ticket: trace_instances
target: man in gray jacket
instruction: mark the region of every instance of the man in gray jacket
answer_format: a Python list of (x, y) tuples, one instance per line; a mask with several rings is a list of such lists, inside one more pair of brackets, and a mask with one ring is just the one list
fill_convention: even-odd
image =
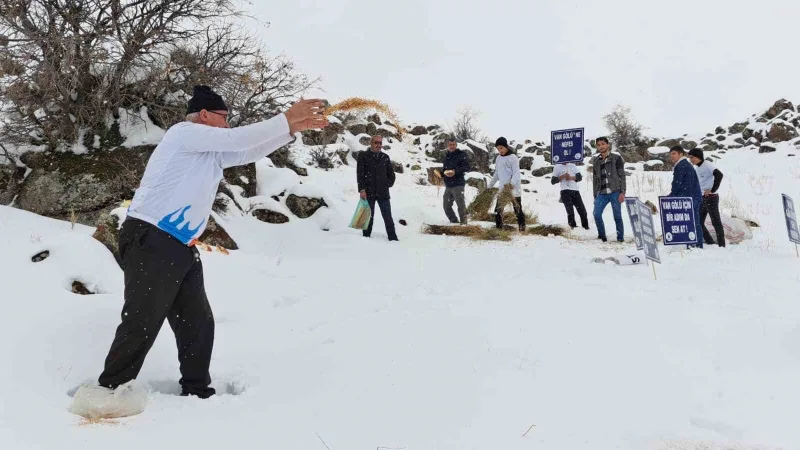
[(593, 174), (594, 217), (598, 233), (598, 238), (604, 242), (608, 241), (602, 216), (607, 205), (611, 203), (617, 234), (617, 242), (624, 242), (624, 226), (622, 218), (621, 207), (625, 200), (626, 182), (626, 177), (624, 169), (624, 160), (620, 155), (611, 153), (608, 138), (601, 137), (596, 140), (596, 146), (599, 154), (592, 160)]

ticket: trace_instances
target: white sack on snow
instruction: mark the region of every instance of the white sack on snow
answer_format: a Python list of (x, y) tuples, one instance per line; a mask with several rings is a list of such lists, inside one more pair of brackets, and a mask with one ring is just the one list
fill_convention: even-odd
[(105, 419), (127, 417), (142, 413), (147, 403), (149, 393), (147, 389), (138, 386), (132, 381), (120, 386), (115, 390), (96, 385), (82, 385), (75, 394), (68, 412), (90, 419)]
[[(752, 239), (752, 232), (750, 228), (744, 220), (738, 218), (734, 218), (725, 214), (721, 214), (721, 219), (725, 235), (726, 243), (737, 244), (746, 239)], [(716, 236), (710, 216), (705, 220), (705, 225), (712, 237), (712, 239), (716, 244)]]

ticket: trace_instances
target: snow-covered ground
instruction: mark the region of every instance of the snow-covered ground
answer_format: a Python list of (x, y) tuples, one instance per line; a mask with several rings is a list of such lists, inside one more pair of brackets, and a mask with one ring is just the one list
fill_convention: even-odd
[[(721, 189), (723, 210), (760, 222), (752, 240), (722, 250), (714, 246), (683, 254), (664, 250), (656, 281), (650, 267), (590, 263), (592, 258), (636, 251), (632, 244), (600, 244), (592, 231), (562, 238), (516, 237), (511, 243), (483, 243), (419, 233), (423, 223), (443, 223), (440, 189), (415, 184), (424, 171), (405, 170), (392, 192), (395, 218), (409, 223), (398, 227), (400, 243), (388, 243), (379, 216), (371, 241), (346, 227), (357, 201), (353, 164), (326, 172), (314, 168), (302, 186), (294, 174), (259, 163), (259, 202), (269, 204), (271, 196), (288, 189), (301, 194), (323, 193), (328, 206), (309, 219), (271, 226), (248, 216), (220, 219), (240, 246), (240, 251), (203, 253), (206, 285), (217, 323), (212, 378), (219, 395), (208, 400), (179, 397), (177, 353), (170, 328), (165, 325), (137, 380), (152, 391), (147, 409), (136, 417), (92, 424), (66, 411), (75, 388), (98, 377), (122, 307), (122, 274), (107, 249), (91, 238), (92, 229), (40, 217), (14, 208), (0, 207), (0, 384), (0, 449), (74, 448), (91, 449), (194, 448), (344, 449), (800, 449), (800, 427), (795, 426), (800, 394), (800, 260), (786, 238), (780, 200), (783, 191), (800, 201), (800, 158), (787, 156), (794, 148), (785, 143), (773, 154), (731, 149), (716, 165), (726, 174)], [(547, 223), (566, 223), (557, 188), (547, 179), (528, 176), (524, 205)], [(652, 201), (669, 192), (670, 173), (643, 172), (641, 163), (629, 181), (629, 193)], [(82, 297), (68, 291), (74, 279), (100, 294)], [(391, 149), (393, 159), (412, 165), (416, 156)], [(591, 215), (591, 186), (584, 182), (582, 193)], [(610, 207), (604, 216), (609, 235), (614, 234)], [(43, 249), (51, 252), (43, 262), (30, 260)], [(468, 201), (478, 192), (468, 187)], [(631, 237), (626, 214), (626, 238)]]

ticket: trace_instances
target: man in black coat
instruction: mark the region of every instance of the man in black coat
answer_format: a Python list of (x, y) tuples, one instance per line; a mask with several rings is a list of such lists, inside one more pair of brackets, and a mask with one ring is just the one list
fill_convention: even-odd
[(363, 230), (364, 237), (371, 237), (375, 214), (376, 203), (380, 208), (389, 241), (398, 241), (394, 223), (391, 212), (390, 195), (389, 189), (394, 185), (395, 177), (391, 161), (388, 155), (382, 152), (382, 136), (376, 135), (371, 138), (370, 150), (362, 152), (358, 157), (357, 166), (357, 180), (361, 198), (368, 200), (372, 215), (367, 230)]
[[(466, 153), (458, 149), (456, 140), (451, 138), (448, 142), (447, 152), (444, 159), (442, 173), (445, 186), (445, 190), (443, 198), (443, 205), (445, 213), (451, 223), (456, 223), (467, 224), (465, 197), (464, 193), (465, 189), (465, 174), (470, 171), (470, 167)], [(453, 203), (456, 203), (458, 210), (458, 217), (453, 211)]]

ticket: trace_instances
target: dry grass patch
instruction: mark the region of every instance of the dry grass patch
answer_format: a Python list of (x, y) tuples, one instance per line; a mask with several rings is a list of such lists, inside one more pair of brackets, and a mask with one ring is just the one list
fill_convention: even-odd
[(563, 236), (567, 234), (567, 230), (563, 227), (555, 225), (546, 225), (542, 224), (540, 225), (535, 225), (531, 227), (527, 228), (525, 234), (532, 235), (545, 236), (543, 237), (552, 236)]
[(507, 242), (512, 240), (511, 236), (512, 231), (506, 229), (486, 228), (476, 225), (426, 225), (423, 229), (423, 234), (468, 237), (474, 240), (485, 241), (500, 241)]

